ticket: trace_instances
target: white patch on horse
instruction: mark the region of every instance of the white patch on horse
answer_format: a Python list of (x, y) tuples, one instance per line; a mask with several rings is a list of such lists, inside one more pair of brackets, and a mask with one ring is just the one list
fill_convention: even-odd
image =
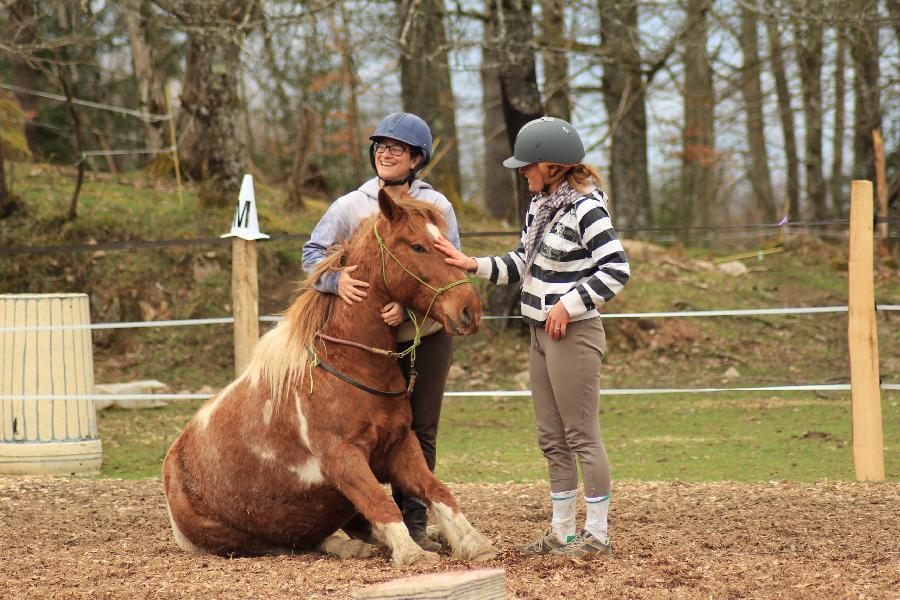
[(260, 459), (264, 461), (274, 461), (276, 457), (275, 452), (271, 448), (264, 446), (253, 444), (255, 445), (251, 445), (251, 452)]
[(295, 393), (295, 404), (299, 428), (299, 432), (301, 440), (307, 450), (311, 449), (309, 434), (309, 429), (307, 420), (301, 408), (301, 397), (299, 393)]
[(243, 378), (238, 378), (232, 382), (215, 397), (204, 405), (197, 413), (197, 421), (203, 430), (206, 429), (213, 414), (217, 409), (222, 400), (228, 395), (230, 394), (233, 389)]
[(289, 470), (297, 475), (301, 482), (311, 486), (325, 482), (322, 474), (319, 461), (315, 457), (311, 457), (303, 464), (290, 466)]
[(420, 562), (436, 562), (440, 559), (437, 554), (422, 550), (410, 537), (407, 527), (402, 522), (380, 523), (376, 524), (373, 530), (375, 538), (386, 545), (391, 549), (393, 562), (397, 565), (408, 565)]
[(263, 418), (264, 424), (268, 426), (270, 424), (273, 412), (274, 402), (272, 398), (269, 398), (266, 402), (264, 406), (263, 413)]
[(438, 227), (434, 224), (430, 222), (426, 224), (426, 228), (429, 233), (435, 240), (442, 239), (443, 237)]
[(436, 502), (431, 506), (435, 516), (449, 544), (453, 550), (453, 557), (468, 560), (482, 560), (496, 554), (495, 550), (487, 539), (481, 533), (474, 529), (463, 514), (440, 502)]

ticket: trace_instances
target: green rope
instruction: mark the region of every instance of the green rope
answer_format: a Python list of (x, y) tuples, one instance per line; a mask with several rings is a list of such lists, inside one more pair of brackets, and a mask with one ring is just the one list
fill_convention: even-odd
[(435, 293), (421, 321), (417, 319), (414, 312), (406, 307), (406, 311), (415, 329), (415, 334), (411, 346), (404, 351), (394, 353), (398, 359), (410, 355), (410, 379), (407, 391), (411, 395), (418, 374), (415, 369), (416, 349), (421, 343), (422, 329), (438, 296), (446, 291), (462, 284), (469, 283), (468, 277), (439, 288), (434, 287), (407, 268), (393, 252), (387, 247), (378, 230), (377, 222), (372, 226), (380, 251), (383, 280), (387, 288), (386, 265), (385, 251), (405, 271), (417, 281)]

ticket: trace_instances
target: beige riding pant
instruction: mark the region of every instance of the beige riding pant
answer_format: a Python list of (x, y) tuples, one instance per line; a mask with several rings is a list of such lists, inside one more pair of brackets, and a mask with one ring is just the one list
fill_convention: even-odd
[(581, 467), (586, 497), (606, 496), (610, 490), (610, 469), (599, 426), (599, 377), (602, 360), (607, 348), (604, 329), (599, 317), (568, 323), (566, 336), (555, 342), (542, 327), (531, 326), (530, 378), (539, 445), (548, 462), (551, 492), (575, 491), (579, 485), (575, 456)]

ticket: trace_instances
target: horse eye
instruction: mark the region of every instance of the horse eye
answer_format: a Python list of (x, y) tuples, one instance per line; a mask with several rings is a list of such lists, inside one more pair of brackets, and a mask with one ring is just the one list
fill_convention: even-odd
[(414, 244), (410, 247), (417, 253), (424, 253), (427, 251), (426, 250), (422, 245), (418, 244)]

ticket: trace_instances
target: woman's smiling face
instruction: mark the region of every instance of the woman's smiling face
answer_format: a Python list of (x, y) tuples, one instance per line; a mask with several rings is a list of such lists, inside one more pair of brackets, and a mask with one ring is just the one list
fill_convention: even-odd
[(518, 172), (526, 178), (528, 183), (528, 188), (531, 193), (538, 193), (542, 191), (545, 184), (542, 172), (540, 170), (538, 163), (532, 163), (526, 166), (518, 168)]
[(421, 156), (413, 153), (407, 144), (390, 138), (380, 138), (375, 143), (375, 163), (378, 176), (385, 181), (405, 179), (413, 168), (421, 162)]

